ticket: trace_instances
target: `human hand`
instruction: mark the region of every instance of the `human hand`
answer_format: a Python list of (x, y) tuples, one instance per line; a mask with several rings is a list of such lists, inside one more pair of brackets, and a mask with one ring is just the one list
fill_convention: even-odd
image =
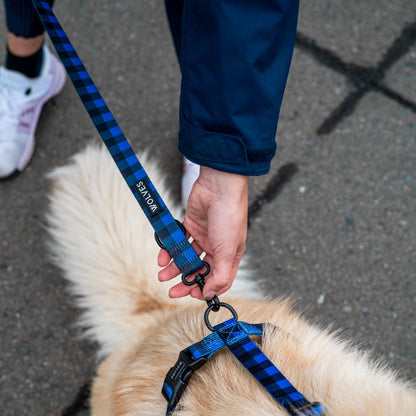
[[(203, 294), (197, 285), (187, 286), (181, 282), (170, 289), (169, 296), (175, 298), (190, 295), (197, 298), (208, 300), (227, 291), (231, 286), (246, 247), (248, 199), (248, 187), (249, 177), (215, 170), (201, 165), (200, 174), (191, 191), (183, 224), (194, 240), (192, 245), (199, 256), (202, 252), (206, 253), (204, 260), (211, 265), (211, 273), (207, 276)], [(168, 281), (181, 273), (175, 263), (171, 262), (171, 258), (167, 251), (162, 249), (158, 257), (158, 265), (164, 268), (158, 274), (159, 281)]]

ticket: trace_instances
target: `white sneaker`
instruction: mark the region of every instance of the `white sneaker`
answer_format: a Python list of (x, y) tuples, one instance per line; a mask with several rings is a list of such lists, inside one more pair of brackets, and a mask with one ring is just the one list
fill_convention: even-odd
[(182, 207), (186, 210), (188, 199), (193, 186), (197, 179), (199, 175), (200, 170), (200, 166), (190, 161), (184, 157), (183, 173), (182, 180)]
[(65, 70), (61, 62), (44, 45), (43, 50), (43, 62), (40, 75), (36, 78), (29, 78), (19, 72), (8, 70), (4, 67), (0, 67), (0, 179), (7, 178), (17, 171), (22, 171), (28, 164), (33, 154), (35, 141), (34, 135), (42, 108), (46, 101), (59, 93), (62, 89), (66, 80)]

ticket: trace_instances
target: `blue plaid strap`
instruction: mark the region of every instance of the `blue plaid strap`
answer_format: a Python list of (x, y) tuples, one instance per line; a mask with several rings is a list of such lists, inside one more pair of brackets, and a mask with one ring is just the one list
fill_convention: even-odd
[(278, 403), (285, 408), (288, 413), (293, 416), (306, 415), (316, 416), (325, 414), (323, 406), (318, 403), (311, 403), (299, 392), (295, 388), (264, 354), (249, 337), (246, 331), (242, 325), (234, 319), (229, 320), (214, 327), (216, 332), (221, 338), (233, 354), (244, 366), (261, 384)]
[(225, 322), (215, 326), (213, 332), (205, 338), (182, 351), (176, 364), (169, 370), (162, 388), (162, 392), (168, 402), (167, 416), (172, 415), (194, 371), (202, 367), (213, 354), (224, 347), (228, 347), (233, 354), (280, 405), (284, 407), (290, 415), (299, 416), (325, 416), (324, 407), (318, 403), (312, 403), (305, 399), (276, 367), (269, 360), (249, 337), (253, 335), (263, 336), (263, 324), (250, 324), (231, 319)]
[[(162, 393), (168, 403), (166, 415), (169, 416), (173, 414), (177, 405), (194, 371), (202, 367), (213, 354), (227, 345), (217, 332), (213, 332), (203, 339), (180, 352), (178, 360), (175, 364), (169, 371), (165, 378), (162, 389)], [(250, 324), (243, 322), (239, 322), (247, 335), (256, 335), (261, 336), (263, 332), (263, 324)]]
[[(189, 347), (192, 357), (196, 360), (202, 357), (209, 359), (216, 351), (228, 345), (218, 331), (214, 331), (202, 340), (200, 342), (196, 343)], [(262, 336), (263, 332), (263, 324), (250, 324), (243, 322), (238, 322), (242, 331), (247, 335), (245, 336), (252, 335)]]
[(204, 264), (190, 244), (154, 187), (102, 97), (57, 19), (53, 13), (49, 4), (45, 1), (33, 0), (34, 6), (75, 88), (100, 135), (127, 184), (149, 220), (160, 240), (183, 274), (187, 276), (202, 268)]

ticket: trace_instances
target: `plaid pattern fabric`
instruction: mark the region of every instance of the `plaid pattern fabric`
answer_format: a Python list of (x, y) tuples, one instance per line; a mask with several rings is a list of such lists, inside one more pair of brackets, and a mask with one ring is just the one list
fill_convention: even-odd
[[(227, 345), (219, 334), (215, 331), (210, 334), (200, 341), (192, 345), (180, 353), (178, 361), (175, 365), (169, 372), (165, 379), (162, 389), (162, 393), (168, 401), (166, 416), (171, 416), (175, 411), (177, 402), (181, 399), (182, 391), (177, 395), (175, 395), (177, 385), (176, 383), (182, 384), (181, 379), (176, 377), (178, 371), (182, 371), (185, 374), (187, 374), (187, 380), (185, 386), (181, 389), (183, 390), (195, 370), (193, 364), (199, 361), (201, 364), (197, 367), (199, 368), (217, 351), (223, 348)], [(251, 324), (243, 322), (239, 322), (244, 331), (245, 335), (254, 335), (261, 336), (263, 332), (263, 324)], [(186, 363), (181, 360), (182, 352), (189, 351), (191, 358), (190, 362)], [(174, 368), (175, 380), (172, 384), (172, 380), (169, 376), (172, 370)], [(188, 371), (191, 371), (191, 375), (189, 375)], [(201, 363), (201, 357), (203, 360)]]
[[(189, 348), (195, 361), (201, 357), (205, 357), (209, 358), (214, 353), (227, 345), (222, 336), (216, 331), (209, 335), (199, 342), (194, 344)], [(237, 322), (242, 330), (239, 336), (244, 336), (253, 335), (262, 336), (263, 332), (263, 324), (250, 324), (243, 322)], [(221, 325), (225, 325), (225, 323)]]
[(49, 4), (45, 1), (32, 0), (34, 5), (45, 28), (74, 86), (99, 133), (130, 189), (142, 208), (158, 236), (178, 267), (185, 276), (189, 275), (203, 267), (203, 263), (180, 229), (151, 182), (113, 116), (100, 94), (57, 19), (53, 13)]
[[(252, 335), (263, 336), (263, 324), (250, 324), (243, 322), (237, 322), (234, 318), (213, 327), (215, 331), (202, 340), (192, 345), (185, 350), (190, 352), (193, 360), (183, 367), (183, 361), (178, 366), (179, 360), (173, 368), (182, 369), (186, 374), (188, 369), (192, 367), (192, 363), (204, 357), (206, 361), (217, 351), (227, 346), (233, 354), (270, 394), (292, 416), (325, 416), (325, 411), (322, 405), (318, 403), (312, 403), (305, 399), (276, 367), (270, 361), (249, 337)], [(163, 388), (164, 394), (168, 399), (176, 387), (170, 384), (167, 376)], [(176, 402), (168, 405), (166, 415), (171, 416), (175, 410)]]
[(300, 393), (295, 388), (264, 354), (248, 336), (242, 325), (233, 319), (215, 326), (215, 330), (222, 339), (233, 354), (244, 366), (262, 385), (268, 392), (279, 404), (285, 408), (290, 415), (324, 415), (325, 411), (319, 403), (311, 403)]

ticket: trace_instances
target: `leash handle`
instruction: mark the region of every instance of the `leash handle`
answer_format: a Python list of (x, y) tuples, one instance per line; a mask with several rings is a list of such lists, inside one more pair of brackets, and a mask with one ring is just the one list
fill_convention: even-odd
[(62, 27), (47, 1), (33, 0), (33, 4), (76, 90), (108, 150), (134, 196), (142, 208), (160, 241), (173, 259), (185, 277), (190, 275), (202, 268), (204, 264), (195, 251), (178, 225), (154, 187), (112, 114), (107, 106)]

